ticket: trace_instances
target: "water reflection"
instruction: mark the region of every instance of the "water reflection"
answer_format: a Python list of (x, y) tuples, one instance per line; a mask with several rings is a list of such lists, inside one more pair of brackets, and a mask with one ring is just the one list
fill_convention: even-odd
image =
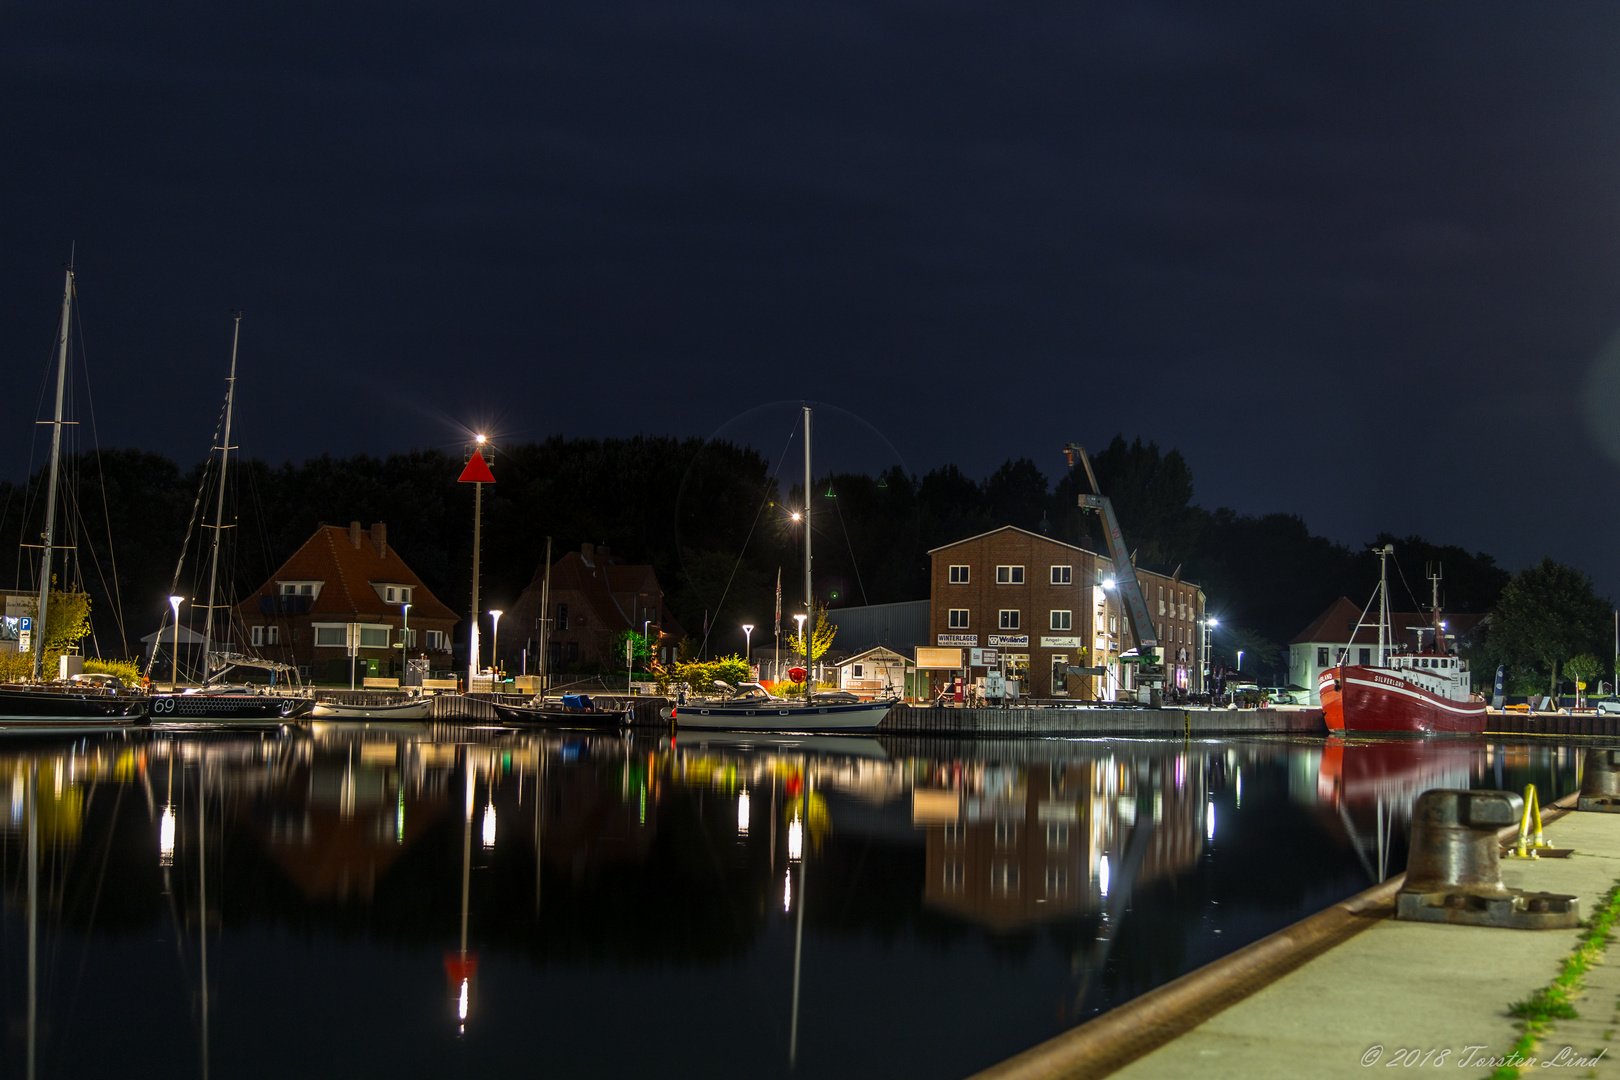
[(611, 1077), (646, 1068), (637, 1046), (662, 1045), (661, 1074), (708, 1076), (716, 1057), (751, 1075), (954, 1075), (983, 1066), (1400, 870), (1413, 800), (1431, 786), (1541, 787), (1544, 800), (1573, 789), (1579, 753), (1567, 747), (1470, 742), (1156, 742), (1053, 740), (962, 742), (844, 738), (626, 738), (459, 727), (316, 724), (281, 736), (134, 736), (0, 749), (0, 778), (13, 796), (0, 843), (5, 878), (4, 977), (10, 1023), (5, 1071), (78, 1075), (290, 1074), (319, 1059), (354, 1075), (521, 1067), (542, 1037), (559, 1072)]

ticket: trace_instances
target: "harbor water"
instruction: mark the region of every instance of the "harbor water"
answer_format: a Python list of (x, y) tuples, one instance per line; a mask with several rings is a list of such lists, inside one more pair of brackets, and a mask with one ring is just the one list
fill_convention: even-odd
[(1186, 740), (611, 735), (513, 731), (473, 724), (315, 724), (262, 735), (160, 731), (79, 741), (0, 744), (0, 781), (11, 793), (3, 836), (5, 1075), (51, 1077), (628, 1077), (960, 1077), (991, 1064), (1402, 870), (1411, 801), (1429, 787), (1537, 787), (1545, 802), (1576, 787), (1576, 747), (1481, 739), (1360, 743), (1298, 737)]

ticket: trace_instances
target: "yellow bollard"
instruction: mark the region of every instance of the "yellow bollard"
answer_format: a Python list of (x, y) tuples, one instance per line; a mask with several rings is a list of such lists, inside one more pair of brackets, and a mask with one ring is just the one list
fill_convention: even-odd
[[(1524, 809), (1517, 841), (1513, 847), (1507, 854), (1510, 858), (1531, 859), (1539, 858), (1539, 850), (1552, 848), (1544, 839), (1542, 821), (1535, 784), (1528, 784), (1525, 790), (1524, 801)], [(1532, 820), (1534, 824), (1534, 838), (1532, 842), (1530, 830)]]

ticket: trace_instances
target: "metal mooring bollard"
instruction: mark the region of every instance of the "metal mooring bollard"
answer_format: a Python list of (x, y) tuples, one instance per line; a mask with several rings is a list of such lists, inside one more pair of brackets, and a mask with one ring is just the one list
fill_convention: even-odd
[(1620, 813), (1620, 750), (1610, 749), (1589, 749), (1585, 752), (1582, 782), (1576, 809), (1582, 811)]
[(1528, 892), (1507, 888), (1500, 879), (1498, 829), (1518, 824), (1524, 807), (1521, 797), (1510, 792), (1436, 789), (1421, 794), (1414, 808), (1405, 884), (1397, 899), (1397, 919), (1509, 928), (1540, 929), (1574, 928), (1579, 922), (1578, 898), (1570, 895)]

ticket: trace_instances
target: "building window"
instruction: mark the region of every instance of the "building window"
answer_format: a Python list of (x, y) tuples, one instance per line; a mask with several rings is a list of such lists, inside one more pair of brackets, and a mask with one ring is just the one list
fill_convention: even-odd
[(304, 584), (299, 587), (299, 595), (312, 596), (314, 592), (313, 586), (309, 584)]
[(414, 629), (406, 629), (401, 631), (401, 639), (404, 645), (408, 648), (414, 647), (417, 640), (417, 631)]
[(963, 863), (955, 861), (943, 864), (942, 883), (944, 891), (948, 893), (961, 893), (963, 883)]
[(1066, 631), (1072, 629), (1072, 612), (1068, 610), (1051, 610), (1050, 615), (1050, 628), (1054, 630), (1062, 630)]
[(264, 645), (264, 633), (265, 627), (261, 626), (254, 626), (251, 630), (251, 641), (253, 646), (257, 647)]
[(410, 603), (412, 598), (412, 588), (402, 588), (400, 591), (400, 601), (403, 603)]
[(969, 626), (969, 614), (968, 609), (949, 609), (948, 616), (948, 627), (953, 630), (966, 630)]
[(952, 584), (965, 584), (969, 583), (969, 566), (965, 565), (951, 565), (949, 568), (949, 582)]
[(315, 646), (346, 647), (347, 643), (347, 634), (346, 627), (342, 625), (318, 625), (314, 627), (315, 633)]
[(996, 567), (996, 578), (997, 584), (1024, 584), (1024, 567), (1020, 565), (1016, 566), (1009, 565)]
[(1019, 834), (1019, 823), (1015, 821), (1005, 820), (996, 821), (994, 833), (996, 847), (1004, 849), (1016, 846)]
[(1164, 588), (1161, 586), (1158, 591), (1158, 601), (1159, 615), (1162, 616), (1166, 614), (1166, 606), (1164, 594)]
[(388, 648), (389, 629), (385, 628), (364, 627), (360, 627), (360, 646), (367, 648)]
[(279, 627), (274, 625), (264, 627), (265, 635), (265, 643), (269, 645), (275, 645), (279, 644)]
[(559, 603), (556, 607), (556, 620), (554, 628), (561, 630), (566, 630), (568, 626), (568, 605), (565, 603)]
[(445, 647), (444, 635), (443, 631), (430, 630), (426, 632), (426, 642), (428, 650), (437, 651), (444, 651)]
[(1046, 871), (1045, 892), (1047, 897), (1059, 897), (1067, 894), (1067, 868), (1063, 866), (1047, 866)]
[(1371, 652), (1370, 648), (1359, 648), (1359, 664), (1362, 666), (1368, 666), (1371, 662)]
[(999, 615), (999, 628), (1005, 630), (1015, 630), (1019, 628), (1020, 622), (1020, 612), (1015, 609), (1001, 609)]
[(296, 586), (291, 584), (284, 584), (282, 587), (282, 595), (295, 595), (297, 590)]
[(864, 665), (860, 663), (856, 663), (851, 666), (851, 678), (860, 679), (864, 678)]
[(1046, 845), (1048, 849), (1067, 849), (1069, 842), (1069, 827), (1067, 823), (1055, 822), (1049, 822), (1046, 827)]
[(385, 590), (385, 602), (392, 604), (395, 603), (395, 598), (396, 590), (392, 587), (387, 587)]
[(1329, 666), (1329, 651), (1328, 647), (1318, 647), (1316, 651), (1316, 666), (1320, 668), (1325, 668)]
[(1010, 863), (999, 863), (992, 867), (991, 874), (991, 891), (993, 895), (1004, 897), (1017, 894), (1019, 890), (1019, 871), (1017, 865)]
[(1072, 566), (1065, 565), (1061, 566), (1055, 565), (1050, 567), (1050, 583), (1054, 585), (1072, 585)]

